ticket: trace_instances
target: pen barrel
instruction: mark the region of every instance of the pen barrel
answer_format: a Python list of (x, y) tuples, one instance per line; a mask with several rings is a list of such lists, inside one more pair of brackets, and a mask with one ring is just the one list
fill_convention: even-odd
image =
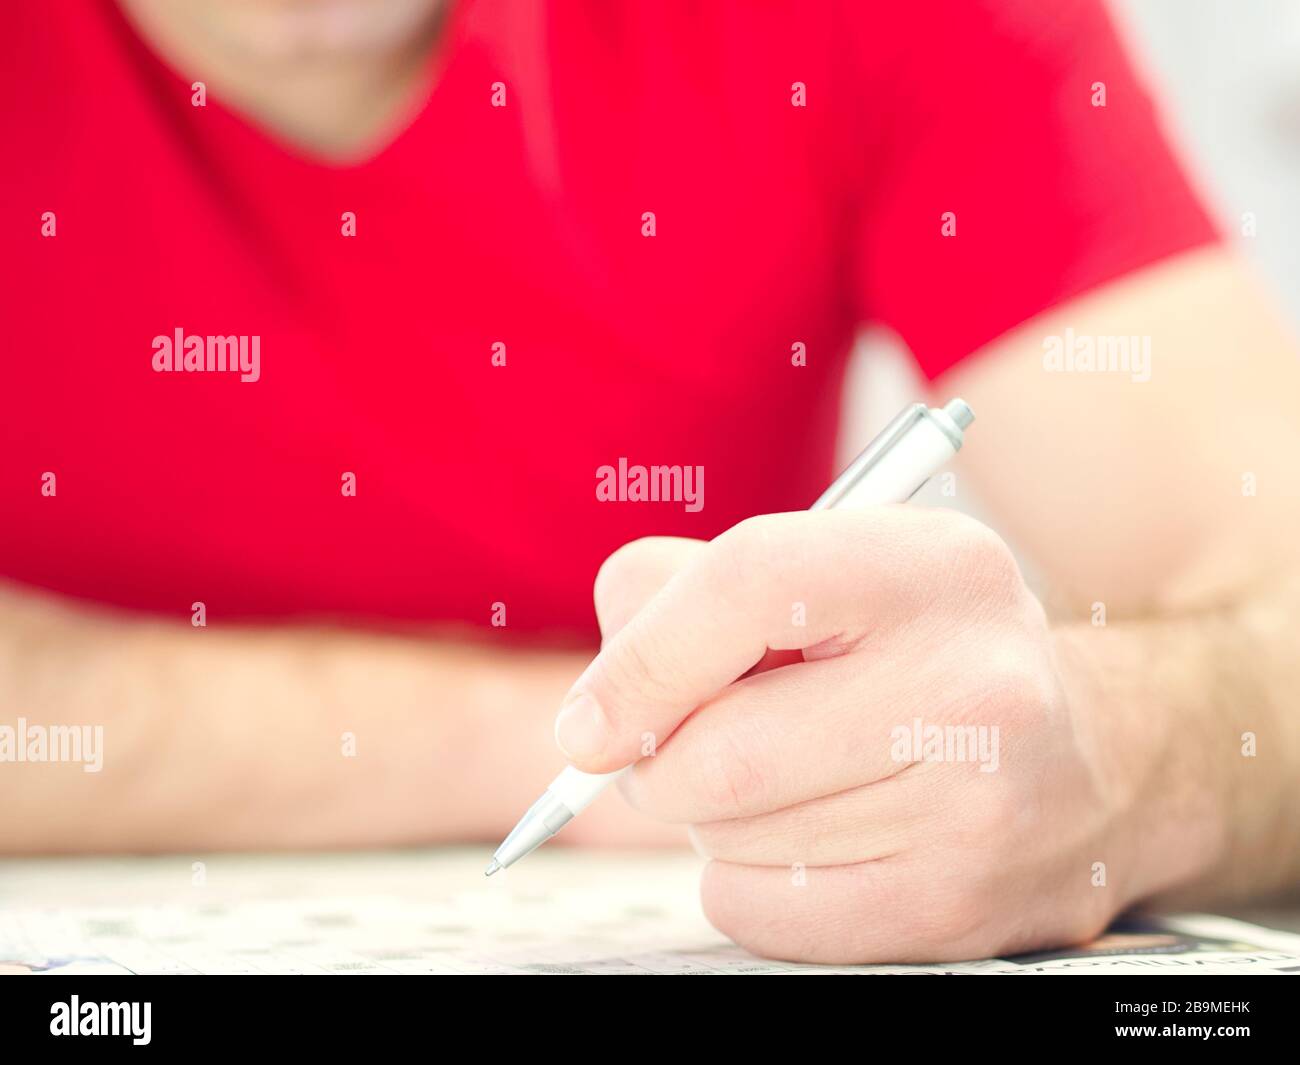
[(906, 502), (944, 465), (954, 457), (962, 443), (962, 427), (942, 410), (931, 410), (917, 403), (903, 412), (858, 456), (845, 473), (810, 509), (856, 509), (879, 505)]
[(587, 807), (609, 785), (631, 767), (627, 767), (607, 774), (586, 774), (570, 766), (564, 769), (550, 784), (548, 791), (560, 801), (575, 815)]

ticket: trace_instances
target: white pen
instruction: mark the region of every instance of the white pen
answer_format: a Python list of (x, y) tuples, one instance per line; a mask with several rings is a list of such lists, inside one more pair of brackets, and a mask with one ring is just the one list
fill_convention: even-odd
[[(965, 430), (975, 418), (969, 406), (960, 399), (953, 399), (942, 408), (930, 408), (922, 403), (912, 404), (899, 413), (841, 474), (810, 509), (850, 509), (908, 501), (962, 446)], [(589, 774), (566, 766), (500, 845), (484, 873), (488, 876), (515, 863), (552, 837), (631, 766), (606, 774)]]

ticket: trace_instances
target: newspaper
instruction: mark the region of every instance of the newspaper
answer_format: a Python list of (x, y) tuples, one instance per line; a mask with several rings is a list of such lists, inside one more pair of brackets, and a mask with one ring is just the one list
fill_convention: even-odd
[(151, 974), (383, 974), (410, 973), (515, 974), (881, 974), (1300, 973), (1300, 936), (1221, 917), (1194, 915), (1126, 920), (1087, 946), (969, 962), (922, 966), (813, 966), (758, 958), (729, 943), (706, 923), (698, 906), (699, 860), (678, 854), (592, 854), (555, 847), (487, 880), (482, 874), (486, 853), (468, 849), (376, 854), (184, 857), (0, 861), (0, 972)]

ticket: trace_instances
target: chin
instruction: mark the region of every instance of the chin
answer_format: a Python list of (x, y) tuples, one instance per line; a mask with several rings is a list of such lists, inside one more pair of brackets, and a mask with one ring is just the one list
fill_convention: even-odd
[(269, 59), (302, 58), (338, 59), (400, 50), (416, 43), (451, 0), (239, 0), (235, 3), (222, 0), (219, 15), (229, 23), (229, 33), (240, 38), (248, 52)]

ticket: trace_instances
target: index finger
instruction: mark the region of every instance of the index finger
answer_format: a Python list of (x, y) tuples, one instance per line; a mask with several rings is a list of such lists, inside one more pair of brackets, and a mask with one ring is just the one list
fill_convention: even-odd
[(823, 644), (848, 646), (866, 634), (868, 621), (874, 625), (913, 608), (923, 583), (915, 578), (932, 542), (954, 523), (918, 508), (888, 506), (855, 512), (804, 512), (766, 516), (741, 523), (714, 540), (677, 574), (605, 646), (570, 691), (556, 721), (556, 741), (575, 767), (600, 774), (630, 764), (666, 740), (697, 707), (752, 668), (768, 650), (804, 650)]

